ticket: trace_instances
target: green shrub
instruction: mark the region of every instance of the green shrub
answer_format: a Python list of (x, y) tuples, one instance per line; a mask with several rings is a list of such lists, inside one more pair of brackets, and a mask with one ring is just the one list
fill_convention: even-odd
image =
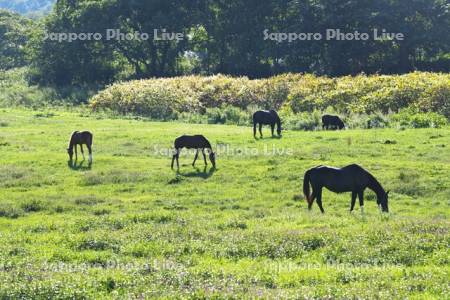
[[(349, 76), (337, 78), (319, 77), (309, 74), (285, 74), (265, 79), (251, 80), (246, 77), (234, 77), (219, 75), (209, 77), (191, 76), (133, 81), (114, 84), (91, 98), (90, 105), (95, 110), (107, 110), (122, 114), (135, 114), (160, 119), (180, 118), (180, 114), (189, 113), (206, 113), (210, 123), (225, 123), (229, 121), (235, 123), (242, 122), (237, 110), (233, 111), (230, 107), (251, 111), (250, 107), (257, 107), (265, 109), (273, 109), (287, 108), (295, 114), (304, 112), (327, 111), (331, 108), (335, 112), (341, 114), (366, 114), (398, 112), (402, 109), (411, 107), (420, 112), (435, 112), (450, 118), (449, 98), (450, 92), (450, 74), (416, 72), (400, 76), (360, 75), (353, 77)], [(370, 127), (382, 127), (387, 125), (384, 118), (370, 119)], [(311, 127), (312, 124), (296, 124), (297, 127)], [(224, 108), (227, 112), (225, 118), (223, 112)]]
[(316, 130), (321, 128), (321, 119), (322, 113), (318, 111), (315, 111), (311, 113), (302, 113), (287, 115), (282, 118), (282, 128), (290, 130)]
[(392, 116), (392, 121), (397, 122), (400, 126), (414, 128), (439, 128), (447, 125), (448, 123), (447, 119), (443, 116), (439, 114), (432, 112), (425, 113), (417, 112), (410, 110), (404, 110), (399, 113)]
[(209, 124), (227, 124), (246, 125), (250, 125), (250, 114), (236, 107), (231, 106), (227, 105), (229, 106), (224, 106), (220, 108), (210, 108), (206, 110), (206, 114), (207, 118)]

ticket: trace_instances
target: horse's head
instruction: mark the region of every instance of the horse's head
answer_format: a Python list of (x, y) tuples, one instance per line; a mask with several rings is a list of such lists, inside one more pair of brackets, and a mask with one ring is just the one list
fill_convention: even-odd
[(281, 137), (282, 127), (281, 120), (278, 120), (277, 123), (277, 133), (279, 137)]
[(383, 195), (377, 197), (377, 203), (379, 207), (380, 207), (382, 212), (389, 212), (388, 205), (388, 201), (389, 191)]
[(72, 162), (73, 156), (73, 149), (72, 148), (68, 148), (67, 150), (68, 156), (69, 154), (69, 158)]
[(214, 168), (216, 167), (215, 153), (211, 151), (209, 155), (210, 160)]

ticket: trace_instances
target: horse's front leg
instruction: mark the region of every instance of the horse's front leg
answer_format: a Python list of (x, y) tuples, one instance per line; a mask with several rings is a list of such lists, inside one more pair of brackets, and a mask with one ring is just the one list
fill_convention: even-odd
[(356, 202), (357, 192), (353, 191), (352, 193), (351, 206), (350, 211), (351, 213), (354, 209), (355, 204)]
[(364, 215), (364, 191), (362, 190), (363, 191), (359, 191), (358, 194), (359, 202), (361, 211), (361, 215)]
[(195, 167), (196, 160), (198, 159), (198, 154), (199, 150), (197, 149), (196, 148), (196, 152), (194, 160), (192, 164), (193, 167)]
[(271, 124), (271, 129), (272, 137), (274, 137), (274, 134), (275, 124)]
[(93, 160), (92, 155), (92, 144), (87, 144), (86, 147), (87, 145), (89, 156), (89, 161), (91, 164)]
[(82, 144), (80, 145), (82, 156), (83, 156), (83, 160), (85, 160), (84, 149), (83, 150), (83, 145)]
[(74, 147), (75, 153), (75, 160), (76, 162), (78, 158), (77, 155), (77, 147), (76, 143)]

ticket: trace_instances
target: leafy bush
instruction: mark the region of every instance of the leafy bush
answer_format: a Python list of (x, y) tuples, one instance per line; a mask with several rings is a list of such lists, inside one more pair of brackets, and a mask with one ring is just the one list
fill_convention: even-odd
[(295, 130), (316, 130), (321, 128), (321, 119), (322, 113), (319, 111), (315, 111), (311, 113), (302, 113), (286, 115), (282, 120), (282, 126), (284, 129)]
[[(220, 75), (208, 77), (190, 76), (133, 81), (115, 84), (95, 95), (89, 103), (94, 110), (108, 110), (122, 114), (136, 114), (161, 119), (176, 118), (176, 114), (189, 113), (207, 113), (210, 122), (225, 123), (223, 115), (214, 109), (226, 108), (231, 115), (226, 116), (232, 119), (236, 118), (237, 110), (233, 111), (227, 107), (235, 107), (245, 111), (248, 107), (273, 108), (287, 108), (295, 114), (305, 112), (332, 110), (341, 114), (365, 114), (398, 112), (402, 109), (411, 107), (420, 112), (435, 112), (450, 118), (449, 98), (450, 92), (450, 74), (417, 72), (399, 76), (369, 76), (361, 75), (353, 77), (349, 76), (337, 78), (319, 77), (309, 74), (285, 74), (266, 79), (251, 80), (246, 77), (236, 78)], [(386, 125), (384, 118), (370, 119), (370, 127), (382, 127)], [(297, 125), (303, 127), (312, 127), (312, 124)]]
[(230, 106), (229, 105), (221, 108), (211, 108), (207, 109), (206, 114), (209, 124), (227, 124), (246, 125), (250, 124), (250, 114), (236, 107)]
[(448, 123), (447, 119), (443, 116), (436, 113), (431, 112), (425, 113), (415, 112), (411, 110), (404, 110), (399, 113), (393, 116), (392, 119), (395, 122), (399, 123), (402, 127), (419, 128), (439, 128), (447, 125)]

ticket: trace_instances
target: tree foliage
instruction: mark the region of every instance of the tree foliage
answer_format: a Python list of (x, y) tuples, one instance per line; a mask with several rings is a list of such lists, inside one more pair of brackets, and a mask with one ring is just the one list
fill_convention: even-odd
[(0, 10), (0, 70), (10, 69), (23, 66), (27, 63), (26, 56), (26, 45), (28, 41), (28, 31), (31, 26), (31, 21), (17, 14), (4, 10)]
[(13, 11), (18, 13), (30, 15), (39, 15), (43, 13), (48, 13), (51, 9), (52, 5), (54, 4), (55, 0), (0, 0), (0, 9), (5, 9)]
[[(321, 75), (336, 76), (365, 74), (401, 74), (417, 70), (446, 72), (450, 71), (450, 6), (446, 0), (382, 0), (378, 1), (360, 0), (270, 0), (266, 1), (250, 0), (177, 0), (173, 1), (157, 0), (58, 0), (51, 14), (42, 22), (42, 32), (35, 32), (30, 46), (33, 59), (33, 79), (44, 84), (67, 85), (93, 83), (104, 84), (123, 79), (134, 79), (192, 74), (214, 74), (218, 73), (255, 78), (267, 77), (286, 72), (306, 72)], [(264, 32), (275, 33), (321, 33), (323, 38), (318, 40), (279, 42), (264, 38)], [(103, 39), (71, 42), (43, 39), (44, 33), (102, 33)], [(370, 38), (366, 40), (326, 40), (325, 35), (327, 29), (339, 29), (345, 33), (369, 33)], [(123, 33), (147, 33), (150, 39), (119, 39), (106, 40), (107, 29), (115, 29)], [(405, 36), (404, 40), (377, 40), (373, 38), (373, 29), (390, 33), (401, 33)], [(154, 40), (154, 30), (184, 34), (183, 40)]]

